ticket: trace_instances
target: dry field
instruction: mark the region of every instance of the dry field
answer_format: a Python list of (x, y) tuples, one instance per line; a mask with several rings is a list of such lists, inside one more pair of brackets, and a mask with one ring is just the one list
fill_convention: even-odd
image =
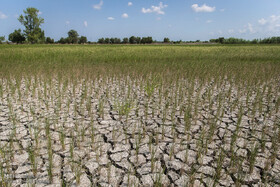
[(61, 46), (26, 46), (0, 46), (0, 186), (185, 186), (280, 186), (280, 47), (276, 46)]

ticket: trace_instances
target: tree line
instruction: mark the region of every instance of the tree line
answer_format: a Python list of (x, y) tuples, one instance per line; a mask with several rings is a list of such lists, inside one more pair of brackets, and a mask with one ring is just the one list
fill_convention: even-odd
[[(39, 17), (39, 10), (35, 8), (31, 7), (30, 7), (23, 11), (25, 15), (20, 15), (18, 19), (21, 24), (25, 27), (25, 30), (21, 31), (21, 29), (17, 29), (8, 36), (8, 40), (14, 43), (32, 43), (30, 44), (43, 43), (50, 44), (55, 43), (78, 43), (82, 44), (87, 42), (87, 38), (84, 36), (79, 37), (78, 33), (74, 30), (70, 30), (68, 33), (68, 37), (66, 38), (61, 38), (59, 41), (55, 42), (54, 39), (53, 39), (49, 37), (45, 37), (45, 32), (41, 29), (41, 25), (45, 22), (43, 18)], [(4, 36), (0, 36), (0, 43), (2, 43), (6, 40)]]
[(221, 37), (216, 39), (211, 39), (208, 41), (212, 43), (229, 44), (280, 44), (280, 37), (271, 37), (262, 39), (258, 39), (248, 40), (237, 38), (232, 37), (228, 38)]
[[(49, 37), (45, 37), (45, 32), (41, 29), (41, 25), (45, 22), (43, 18), (39, 17), (39, 10), (32, 7), (30, 7), (23, 11), (25, 15), (20, 15), (18, 19), (21, 24), (26, 28), (22, 32), (21, 29), (16, 29), (13, 33), (9, 34), (8, 39), (10, 41), (17, 44), (22, 43), (29, 43), (33, 44), (38, 43), (54, 44), (52, 43), (67, 44), (82, 44), (87, 43), (110, 44), (140, 44), (163, 43), (171, 43), (175, 44), (186, 43), (209, 43), (232, 44), (280, 44), (280, 37), (273, 37), (262, 39), (246, 40), (232, 37), (228, 38), (221, 37), (216, 39), (211, 39), (208, 41), (202, 41), (198, 40), (194, 41), (187, 41), (183, 42), (182, 40), (176, 41), (172, 41), (168, 38), (164, 38), (162, 42), (154, 41), (152, 37), (148, 36), (149, 37), (140, 37), (132, 36), (128, 38), (126, 37), (122, 39), (118, 38), (99, 38), (97, 42), (89, 42), (86, 36), (79, 36), (78, 32), (74, 30), (70, 30), (68, 33), (68, 37), (62, 37), (57, 41)], [(0, 44), (4, 42), (6, 37), (0, 35)]]
[[(16, 29), (13, 33), (9, 34), (8, 40), (14, 43), (30, 43), (32, 44), (39, 43), (54, 44), (52, 43), (69, 44), (80, 44), (89, 43), (86, 36), (79, 36), (78, 32), (74, 30), (70, 30), (66, 38), (62, 37), (57, 41), (49, 37), (45, 37), (45, 32), (41, 29), (41, 25), (45, 22), (43, 18), (39, 17), (39, 10), (32, 7), (30, 7), (23, 11), (25, 15), (20, 15), (18, 19), (21, 24), (26, 28), (22, 32), (21, 29)], [(100, 38), (97, 43), (102, 44), (122, 44), (120, 43), (129, 44), (127, 43), (134, 44), (149, 44), (154, 42), (152, 37), (138, 37), (132, 36), (129, 38), (123, 38), (122, 40), (119, 38)], [(0, 43), (5, 42), (5, 37), (1, 36), (0, 39)], [(169, 43), (169, 39), (163, 39)]]
[(153, 37), (141, 37), (143, 38), (139, 37), (132, 36), (129, 38), (126, 37), (121, 40), (120, 38), (99, 38), (97, 42), (97, 43), (102, 44), (150, 44), (154, 42), (152, 38)]

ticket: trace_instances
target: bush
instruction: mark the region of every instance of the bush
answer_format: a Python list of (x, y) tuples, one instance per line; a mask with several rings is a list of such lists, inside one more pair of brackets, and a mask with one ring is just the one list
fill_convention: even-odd
[(21, 34), (21, 29), (17, 29), (19, 30), (16, 30), (12, 33), (9, 35), (9, 40), (14, 43), (23, 43), (26, 39), (23, 34), (22, 32)]

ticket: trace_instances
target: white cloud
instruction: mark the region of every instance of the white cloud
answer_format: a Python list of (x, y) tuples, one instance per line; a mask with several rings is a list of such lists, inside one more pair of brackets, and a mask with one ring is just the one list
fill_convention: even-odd
[(128, 6), (132, 6), (134, 4), (132, 2), (128, 2)]
[(204, 4), (201, 6), (197, 5), (199, 4), (194, 4), (190, 7), (196, 12), (214, 12), (216, 8), (214, 7), (206, 6), (208, 5)]
[(70, 23), (70, 21), (66, 21), (66, 25), (69, 25)]
[(214, 21), (212, 20), (207, 20), (206, 23), (212, 23)]
[(108, 17), (107, 19), (112, 21), (113, 20), (116, 18), (112, 17)]
[(87, 21), (84, 21), (84, 26), (87, 27), (88, 25)]
[(249, 32), (252, 34), (257, 32), (256, 28), (250, 23), (246, 24), (248, 25), (245, 25), (243, 29), (239, 29), (239, 33), (243, 34)]
[(264, 25), (267, 23), (267, 19), (266, 21), (263, 17), (262, 19), (258, 20), (259, 24)]
[(102, 8), (103, 4), (103, 0), (101, 0), (99, 4), (97, 4), (93, 5), (93, 8), (99, 10)]
[(40, 11), (39, 10), (38, 15), (44, 14)]
[(271, 16), (266, 19), (263, 18), (259, 20), (258, 21), (261, 26), (261, 29), (265, 31), (266, 32), (272, 32), (272, 33), (276, 32), (280, 32), (280, 15), (276, 16), (278, 15), (273, 15)]
[(128, 18), (129, 17), (127, 13), (123, 13), (125, 14), (122, 14), (122, 18)]
[(274, 15), (270, 16), (270, 22), (274, 23), (280, 20), (280, 16), (279, 16)]
[(166, 13), (162, 10), (167, 7), (168, 7), (168, 5), (164, 5), (161, 1), (158, 6), (151, 6), (151, 8), (147, 8), (146, 10), (146, 8), (142, 8), (142, 13), (151, 13), (162, 14), (162, 15)]
[(270, 17), (266, 19), (262, 18), (263, 19), (258, 20), (258, 23), (262, 25), (268, 24), (269, 25), (275, 25), (280, 23), (280, 14), (279, 16), (274, 15), (270, 16)]
[(3, 13), (0, 11), (0, 19), (6, 19), (8, 16)]
[(161, 20), (161, 17), (157, 17), (156, 20), (159, 21)]
[(220, 9), (221, 12), (224, 12), (226, 10), (224, 9)]
[(255, 33), (256, 32), (255, 29), (254, 29), (252, 24), (250, 23), (248, 23), (248, 29), (250, 32), (251, 33)]

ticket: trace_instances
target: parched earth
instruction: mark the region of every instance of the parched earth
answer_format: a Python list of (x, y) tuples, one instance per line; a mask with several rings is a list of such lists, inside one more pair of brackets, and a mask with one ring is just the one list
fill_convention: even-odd
[(169, 84), (142, 83), (141, 79), (137, 80), (110, 78), (104, 80), (98, 79), (90, 81), (81, 80), (75, 82), (57, 79), (47, 80), (37, 78), (17, 80), (1, 79), (0, 110), (0, 159), (1, 185), (24, 186), (34, 185), (39, 186), (280, 186), (280, 138), (279, 85), (272, 85), (268, 83), (248, 89), (234, 84), (230, 81), (224, 80), (219, 83), (179, 80), (177, 85)]

